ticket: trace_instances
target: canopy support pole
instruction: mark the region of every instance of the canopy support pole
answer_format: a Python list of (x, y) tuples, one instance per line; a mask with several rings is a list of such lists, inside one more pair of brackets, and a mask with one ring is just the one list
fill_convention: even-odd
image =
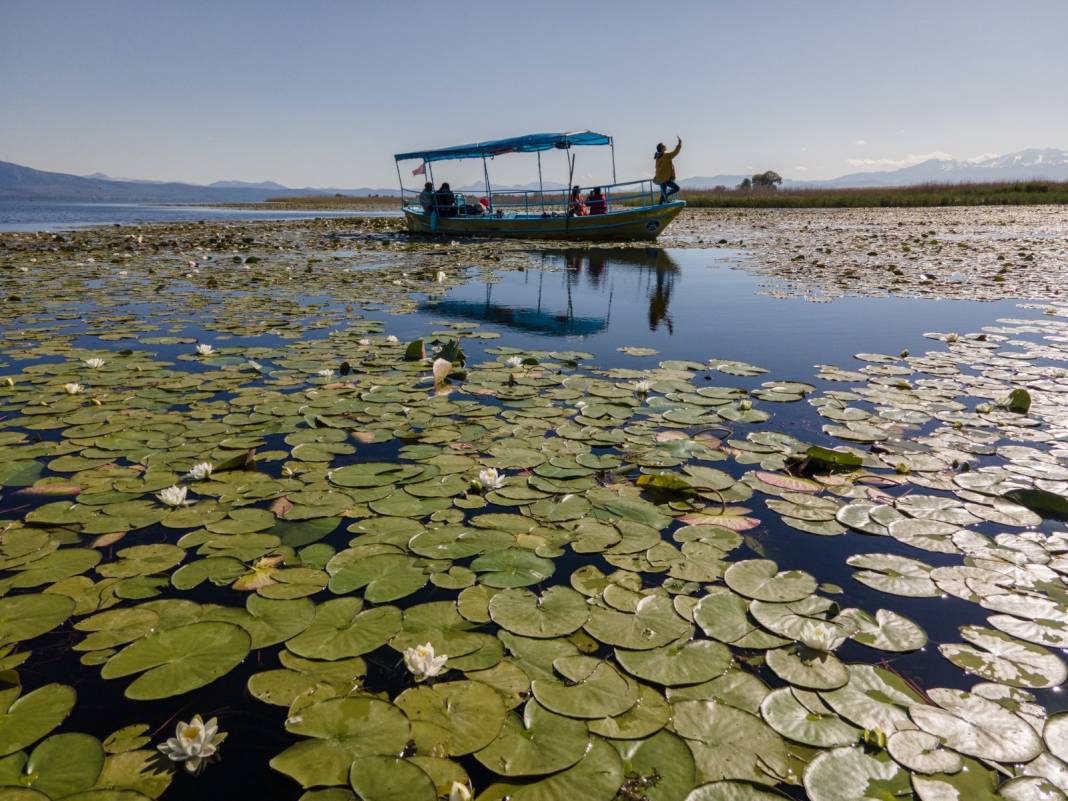
[(611, 154), (612, 167), (613, 173), (613, 184), (617, 183), (616, 170), (615, 158), (614, 153), (614, 138), (610, 137), (609, 142)]
[(544, 189), (542, 175), (542, 169), (540, 155), (540, 151), (536, 152), (537, 157), (539, 180), (539, 191), (541, 202), (542, 213), (544, 214), (545, 206)]
[(400, 189), (400, 198), (401, 206), (404, 207), (404, 190), (403, 181), (399, 167), (399, 162), (395, 161), (395, 165), (397, 173), (399, 189)]
[(489, 210), (492, 211), (493, 207), (492, 193), (488, 171), (488, 167), (485, 153), (482, 156), (484, 171), (484, 176), (487, 195), (489, 202)]

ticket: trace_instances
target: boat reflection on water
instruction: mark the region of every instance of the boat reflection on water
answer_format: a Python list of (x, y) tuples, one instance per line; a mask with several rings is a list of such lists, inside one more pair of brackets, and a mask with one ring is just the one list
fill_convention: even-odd
[(668, 312), (680, 267), (663, 248), (628, 247), (624, 248), (576, 248), (534, 251), (535, 269), (501, 273), (494, 282), (465, 284), (440, 300), (431, 299), (420, 303), (420, 309), (444, 317), (501, 325), (517, 331), (548, 336), (588, 336), (604, 332), (611, 322), (612, 306), (617, 293), (623, 294), (628, 308), (645, 297), (649, 331), (657, 331), (662, 325), (670, 335), (674, 333), (674, 322)]

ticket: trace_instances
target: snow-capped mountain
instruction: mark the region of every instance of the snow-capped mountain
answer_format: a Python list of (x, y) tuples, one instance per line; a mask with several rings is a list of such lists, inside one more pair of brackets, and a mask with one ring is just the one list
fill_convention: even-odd
[(1068, 181), (1068, 150), (1049, 148), (1045, 149), (1028, 149), (1003, 155), (987, 156), (966, 160), (944, 159), (930, 159), (914, 165), (890, 171), (859, 172), (845, 175), (826, 181), (811, 182), (811, 185), (835, 187), (892, 186), (928, 183), (954, 183), (1027, 180), (1038, 179)]

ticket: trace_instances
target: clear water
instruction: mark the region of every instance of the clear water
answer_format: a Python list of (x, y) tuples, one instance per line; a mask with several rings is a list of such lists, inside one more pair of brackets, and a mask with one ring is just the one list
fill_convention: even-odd
[(50, 231), (97, 225), (134, 225), (144, 223), (161, 223), (191, 221), (206, 221), (210, 222), (303, 219), (320, 217), (373, 216), (398, 216), (400, 211), (330, 210), (270, 210), (192, 206), (171, 206), (147, 204), (90, 203), (74, 203), (43, 201), (16, 201), (0, 199), (0, 231)]

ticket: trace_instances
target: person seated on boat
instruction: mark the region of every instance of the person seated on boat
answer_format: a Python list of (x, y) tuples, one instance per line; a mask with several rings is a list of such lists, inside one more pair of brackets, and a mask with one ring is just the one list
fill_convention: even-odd
[(457, 212), (456, 199), (448, 182), (443, 182), (440, 187), (434, 194), (434, 206), (440, 217), (451, 217), (456, 216)]
[(479, 216), (485, 213), (486, 209), (481, 200), (476, 202), (472, 199), (465, 198), (465, 203), (463, 209), (463, 214), (470, 216)]
[(569, 202), (568, 212), (568, 216), (585, 216), (589, 213), (586, 205), (582, 197), (580, 187), (576, 184), (572, 189)]
[(598, 187), (592, 190), (588, 196), (586, 202), (589, 215), (599, 215), (607, 213), (607, 203), (601, 189)]
[(419, 195), (419, 201), (425, 213), (429, 214), (432, 212), (434, 204), (434, 195), (433, 184), (430, 182), (426, 182), (423, 189)]
[(654, 155), (655, 165), (655, 171), (653, 182), (659, 186), (661, 191), (660, 204), (666, 203), (669, 196), (680, 191), (680, 187), (675, 181), (676, 175), (673, 160), (681, 151), (682, 143), (681, 138), (677, 136), (677, 146), (670, 152), (666, 152), (666, 146), (662, 143), (658, 144)]

